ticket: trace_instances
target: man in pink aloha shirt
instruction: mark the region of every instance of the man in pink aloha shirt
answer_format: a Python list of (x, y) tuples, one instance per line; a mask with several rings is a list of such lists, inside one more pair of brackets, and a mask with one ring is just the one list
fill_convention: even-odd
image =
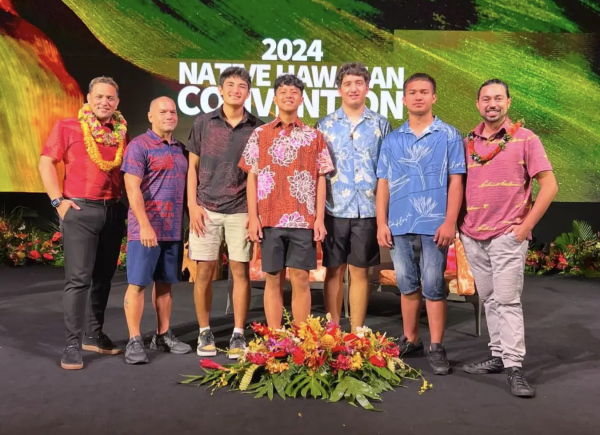
[[(482, 361), (463, 366), (464, 371), (471, 374), (483, 374), (508, 372), (507, 380), (513, 395), (521, 397), (533, 397), (535, 392), (528, 384), (521, 368), (525, 353), (524, 326), (521, 296), (523, 287), (525, 259), (532, 230), (544, 214), (557, 193), (558, 187), (552, 168), (540, 139), (530, 130), (524, 128), (520, 122), (514, 123), (506, 116), (511, 103), (508, 85), (498, 79), (491, 79), (481, 86), (476, 104), (484, 121), (466, 138), (467, 156), (467, 177), (465, 197), (466, 207), (464, 220), (460, 228), (461, 237), (478, 292), (484, 304), (490, 339), (491, 355)], [(541, 188), (534, 205), (531, 196), (532, 181), (535, 177)]]

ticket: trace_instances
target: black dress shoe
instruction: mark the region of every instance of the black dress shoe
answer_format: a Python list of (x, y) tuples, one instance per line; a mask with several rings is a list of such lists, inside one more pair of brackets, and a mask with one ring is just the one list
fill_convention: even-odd
[(504, 370), (504, 366), (501, 358), (499, 357), (490, 356), (486, 359), (482, 361), (465, 365), (463, 367), (464, 371), (470, 374), (489, 374), (502, 373)]
[(87, 351), (96, 352), (102, 354), (111, 355), (115, 355), (121, 353), (122, 349), (115, 345), (110, 339), (107, 335), (101, 332), (98, 336), (84, 336), (83, 340), (82, 349)]
[(521, 368), (516, 367), (512, 367), (508, 369), (507, 382), (511, 389), (512, 394), (518, 397), (534, 397), (535, 392), (529, 385)]
[(422, 339), (418, 339), (417, 343), (413, 343), (409, 341), (405, 335), (402, 335), (400, 339), (400, 358), (410, 357), (414, 357), (423, 356), (424, 352), (424, 346), (421, 340)]

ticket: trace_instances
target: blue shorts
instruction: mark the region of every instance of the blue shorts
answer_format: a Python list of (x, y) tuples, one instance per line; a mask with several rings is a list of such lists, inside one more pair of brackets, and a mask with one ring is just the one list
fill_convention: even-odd
[(148, 286), (153, 282), (172, 284), (180, 281), (183, 257), (183, 243), (180, 241), (159, 241), (157, 246), (153, 248), (144, 247), (140, 241), (129, 241), (127, 245), (127, 276), (129, 284), (144, 287)]
[[(421, 289), (423, 297), (432, 301), (443, 300), (447, 298), (444, 276), (447, 259), (447, 248), (438, 248), (431, 235), (409, 235), (393, 236), (393, 249), (390, 251), (394, 266), (397, 281), (400, 292), (405, 295), (413, 294)], [(415, 246), (420, 242), (421, 246), (419, 264), (415, 263)]]

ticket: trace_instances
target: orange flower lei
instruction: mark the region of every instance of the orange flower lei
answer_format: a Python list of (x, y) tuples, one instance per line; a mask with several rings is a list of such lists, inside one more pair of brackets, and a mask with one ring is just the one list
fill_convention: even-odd
[[(123, 159), (127, 127), (127, 123), (121, 114), (117, 111), (113, 114), (112, 118), (114, 129), (110, 134), (105, 131), (88, 104), (84, 104), (78, 114), (78, 118), (83, 134), (87, 152), (90, 158), (102, 171), (109, 172), (121, 166)], [(103, 159), (98, 147), (98, 143), (104, 146), (117, 146), (117, 151), (114, 160), (108, 161)]]
[(490, 153), (484, 156), (479, 155), (474, 148), (474, 139), (475, 135), (472, 131), (468, 136), (468, 153), (472, 160), (478, 163), (482, 164), (487, 162), (491, 160), (503, 150), (505, 149), (506, 145), (523, 124), (523, 121), (519, 121), (511, 125), (509, 132), (505, 134), (494, 150)]

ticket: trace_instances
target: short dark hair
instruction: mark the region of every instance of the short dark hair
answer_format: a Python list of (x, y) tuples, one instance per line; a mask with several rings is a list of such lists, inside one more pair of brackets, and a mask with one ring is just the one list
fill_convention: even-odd
[(426, 81), (432, 84), (434, 95), (436, 92), (436, 83), (435, 79), (431, 76), (425, 73), (415, 73), (405, 80), (403, 87), (403, 89), (406, 89), (407, 85), (412, 82), (417, 81)]
[(251, 86), (251, 78), (247, 70), (241, 67), (231, 66), (226, 69), (221, 73), (219, 81), (221, 87), (223, 87), (224, 82), (229, 78), (233, 77), (237, 77), (243, 80), (247, 83), (249, 89)]
[(294, 86), (298, 88), (302, 93), (304, 90), (304, 84), (301, 79), (299, 79), (296, 75), (292, 74), (286, 74), (278, 76), (275, 81), (274, 86), (275, 94), (280, 86)]
[(337, 73), (335, 81), (337, 88), (341, 87), (344, 77), (348, 75), (360, 76), (364, 79), (367, 85), (369, 84), (371, 76), (368, 70), (362, 62), (349, 62), (344, 64), (343, 64)]
[(488, 86), (494, 84), (502, 85), (505, 88), (506, 92), (507, 98), (510, 98), (509, 88), (507, 84), (503, 81), (500, 79), (495, 78), (493, 79), (488, 80), (481, 85), (478, 91), (477, 100), (479, 100), (480, 94), (482, 89), (486, 86)]

